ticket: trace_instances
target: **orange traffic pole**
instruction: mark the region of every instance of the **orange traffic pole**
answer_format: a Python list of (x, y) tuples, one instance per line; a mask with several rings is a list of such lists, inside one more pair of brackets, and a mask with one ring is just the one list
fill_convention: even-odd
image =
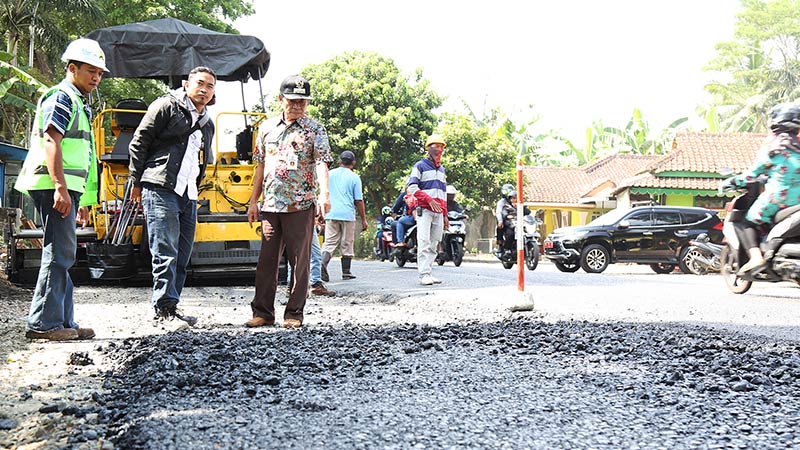
[(523, 182), (522, 161), (518, 156), (516, 167), (517, 175), (517, 224), (516, 228), (517, 250), (518, 284), (518, 290), (523, 292), (525, 283), (524, 276), (525, 263), (524, 259), (525, 255), (524, 236), (524, 230), (523, 219), (524, 215), (523, 192)]
[(523, 169), (522, 160), (524, 147), (521, 143), (516, 165), (517, 177), (517, 227), (516, 225), (517, 253), (518, 281), (517, 285), (520, 295), (516, 302), (508, 308), (513, 312), (531, 311), (535, 308), (531, 292), (525, 292), (525, 288), (524, 271), (526, 267), (524, 259), (525, 255), (524, 240), (524, 230), (523, 219), (524, 215), (523, 192)]

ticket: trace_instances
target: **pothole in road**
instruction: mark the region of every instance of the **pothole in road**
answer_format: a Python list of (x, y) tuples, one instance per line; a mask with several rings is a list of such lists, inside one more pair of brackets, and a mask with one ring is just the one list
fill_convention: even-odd
[[(546, 448), (555, 446), (606, 448), (664, 446), (674, 448), (721, 445), (768, 448), (799, 444), (800, 360), (798, 344), (779, 344), (766, 339), (683, 325), (569, 322), (547, 323), (521, 319), (490, 323), (377, 327), (355, 326), (306, 328), (298, 332), (182, 332), (127, 341), (102, 349), (117, 367), (106, 376), (107, 392), (96, 399), (103, 432), (122, 448), (146, 448), (155, 442), (175, 448), (247, 447), (258, 442), (280, 442), (283, 448), (444, 447), (453, 445), (496, 449), (513, 442), (517, 447)], [(370, 301), (385, 301), (381, 295)]]

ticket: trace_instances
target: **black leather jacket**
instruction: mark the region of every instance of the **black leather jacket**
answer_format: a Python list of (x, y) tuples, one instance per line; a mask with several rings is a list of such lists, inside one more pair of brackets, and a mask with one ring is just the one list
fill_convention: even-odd
[(202, 133), (201, 155), (199, 159), (200, 173), (196, 182), (198, 186), (204, 175), (207, 164), (213, 163), (212, 144), (214, 132), (214, 125), (206, 110), (207, 121), (199, 120), (193, 128), (191, 113), (186, 105), (186, 94), (180, 90), (163, 96), (153, 102), (148, 109), (136, 131), (129, 147), (130, 162), (129, 164), (130, 176), (136, 186), (140, 186), (142, 182), (151, 183), (167, 189), (174, 189), (187, 146), (189, 136), (199, 128)]

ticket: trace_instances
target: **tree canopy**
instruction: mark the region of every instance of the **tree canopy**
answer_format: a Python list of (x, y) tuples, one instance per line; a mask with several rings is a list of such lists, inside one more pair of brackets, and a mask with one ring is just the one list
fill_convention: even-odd
[(373, 53), (355, 51), (339, 55), (319, 64), (307, 66), (300, 72), (311, 82), (313, 99), (308, 114), (320, 120), (327, 129), (333, 151), (336, 155), (345, 150), (351, 150), (357, 157), (356, 170), (361, 176), (365, 197), (372, 208), (394, 201), (404, 184), (413, 163), (421, 157), (422, 143), (438, 123), (434, 111), (443, 101), (432, 89), (420, 70), (411, 75), (402, 73), (392, 59)]
[(518, 148), (504, 131), (509, 124), (504, 121), (502, 126), (493, 128), (492, 123), (477, 120), (474, 116), (446, 113), (441, 118), (439, 129), (447, 144), (442, 160), (447, 172), (447, 183), (456, 187), (463, 197), (463, 206), (468, 206), (472, 208), (491, 205), (497, 200), (500, 185), (514, 181)]
[(707, 85), (707, 90), (714, 95), (713, 108), (721, 117), (720, 126), (727, 131), (754, 132), (766, 131), (766, 114), (774, 104), (796, 100), (800, 94), (800, 0), (742, 0), (743, 11), (738, 14), (734, 32), (734, 40), (717, 44), (717, 55), (705, 69), (720, 72), (720, 80)]

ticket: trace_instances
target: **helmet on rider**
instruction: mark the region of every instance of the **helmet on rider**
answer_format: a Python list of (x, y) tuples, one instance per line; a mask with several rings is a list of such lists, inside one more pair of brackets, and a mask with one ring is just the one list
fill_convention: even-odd
[(506, 195), (506, 198), (510, 201), (516, 201), (517, 194), (516, 190), (512, 188)]
[(442, 135), (436, 134), (432, 134), (426, 139), (425, 146), (426, 150), (431, 144), (437, 143), (442, 145), (442, 147), (446, 147), (446, 144), (444, 139)]
[(774, 106), (769, 112), (769, 126), (772, 131), (776, 133), (786, 133), (797, 134), (800, 129), (800, 106), (794, 103), (782, 103)]
[(446, 194), (449, 195), (453, 195), (457, 194), (458, 191), (457, 190), (453, 185), (447, 185), (446, 190)]
[(67, 63), (71, 61), (86, 63), (101, 69), (106, 72), (110, 71), (105, 65), (105, 55), (98, 42), (92, 39), (80, 38), (69, 43), (61, 58), (63, 62)]
[(387, 206), (384, 206), (381, 211), (382, 215), (389, 215), (391, 212), (391, 207)]
[(509, 192), (514, 190), (514, 189), (513, 185), (509, 184), (504, 184), (501, 189), (501, 195), (504, 199), (505, 198), (507, 197)]

